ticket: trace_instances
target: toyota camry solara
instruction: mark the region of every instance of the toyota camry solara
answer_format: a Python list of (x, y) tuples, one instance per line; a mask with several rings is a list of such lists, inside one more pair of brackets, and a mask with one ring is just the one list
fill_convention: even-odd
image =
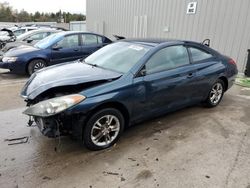
[(23, 112), (34, 120), (38, 127), (45, 136), (52, 137), (56, 137), (64, 135), (70, 135), (79, 139), (85, 146), (91, 150), (98, 150), (107, 148), (113, 145), (121, 135), (125, 128), (141, 121), (161, 115), (192, 105), (199, 103), (203, 103), (208, 107), (214, 107), (218, 105), (222, 99), (223, 95), (233, 84), (237, 72), (237, 68), (234, 60), (223, 55), (205, 45), (199, 43), (187, 41), (182, 41), (124, 40), (109, 45), (99, 50), (85, 59), (70, 63), (58, 65), (41, 70), (33, 74), (24, 87), (21, 93), (27, 103), (28, 108)]

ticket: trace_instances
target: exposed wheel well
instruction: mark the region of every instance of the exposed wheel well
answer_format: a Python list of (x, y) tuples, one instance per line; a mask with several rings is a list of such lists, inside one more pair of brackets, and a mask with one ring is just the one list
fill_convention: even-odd
[(28, 67), (31, 62), (35, 60), (43, 60), (46, 64), (47, 66), (47, 61), (43, 58), (36, 58), (29, 60), (27, 64), (26, 63), (26, 68), (25, 68), (27, 75), (28, 73)]
[(120, 111), (124, 117), (125, 125), (126, 128), (129, 124), (129, 120), (130, 118), (129, 113), (126, 107), (122, 104), (118, 102), (107, 102), (109, 103), (105, 103), (98, 106), (91, 111), (87, 116), (85, 120), (86, 123), (92, 115), (96, 113), (96, 112), (106, 108), (114, 108)]
[(223, 81), (225, 86), (224, 90), (225, 89), (226, 92), (228, 88), (228, 81), (226, 77), (222, 76), (219, 78), (219, 79)]

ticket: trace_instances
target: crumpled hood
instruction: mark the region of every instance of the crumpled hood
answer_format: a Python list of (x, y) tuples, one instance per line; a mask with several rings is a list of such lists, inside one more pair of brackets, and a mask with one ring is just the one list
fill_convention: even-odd
[(62, 86), (69, 86), (97, 81), (114, 79), (120, 77), (122, 74), (96, 67), (83, 63), (79, 61), (75, 61), (77, 62), (66, 63), (46, 68), (34, 73), (31, 77), (27, 82), (23, 88), (21, 94), (25, 98), (31, 100), (35, 99), (39, 95), (49, 89)]

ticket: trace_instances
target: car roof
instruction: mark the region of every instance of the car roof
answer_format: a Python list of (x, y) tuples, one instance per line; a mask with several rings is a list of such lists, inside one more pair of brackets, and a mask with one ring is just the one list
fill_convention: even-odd
[(38, 29), (32, 30), (25, 33), (34, 33), (47, 32), (52, 32), (50, 31), (55, 32), (60, 32), (60, 30), (53, 29), (51, 28), (52, 29), (49, 28), (45, 29), (47, 28), (43, 29), (45, 28), (41, 29), (40, 28)]
[(54, 32), (55, 33), (60, 32), (60, 30), (50, 29), (35, 29), (37, 30), (32, 30), (24, 33), (18, 36), (18, 37), (21, 41), (22, 39), (28, 37), (32, 35), (41, 33), (42, 32)]
[(164, 43), (179, 44), (181, 43), (201, 45), (202, 44), (197, 42), (184, 40), (174, 39), (170, 39), (154, 38), (150, 38), (148, 39), (125, 39), (120, 41), (122, 41), (134, 43), (145, 45), (153, 47), (155, 47), (159, 45)]
[(29, 27), (23, 26), (25, 27), (20, 27), (16, 28), (16, 30), (29, 29), (38, 29), (38, 27), (31, 27), (27, 26)]
[(77, 31), (63, 31), (57, 34), (63, 36), (64, 36), (72, 34), (92, 34), (100, 36), (105, 37), (105, 36), (95, 33), (91, 32), (87, 32)]
[(169, 39), (160, 39), (162, 38), (153, 39), (147, 38), (149, 39), (127, 39), (119, 40), (116, 42), (123, 41), (137, 44), (146, 45), (153, 48), (158, 46), (162, 44), (177, 45), (185, 44), (186, 45), (192, 45), (206, 51), (215, 55), (220, 55), (220, 53), (206, 45), (200, 42), (191, 41), (187, 40)]

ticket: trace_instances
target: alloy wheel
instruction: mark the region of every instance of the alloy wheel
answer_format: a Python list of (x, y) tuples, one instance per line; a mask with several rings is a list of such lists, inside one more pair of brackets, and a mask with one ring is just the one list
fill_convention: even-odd
[(34, 72), (35, 72), (45, 67), (45, 65), (43, 61), (39, 61), (35, 63), (37, 64), (34, 65)]
[(223, 93), (223, 87), (221, 83), (219, 82), (217, 82), (213, 87), (210, 93), (209, 100), (210, 98), (211, 103), (215, 105), (221, 100)]
[(120, 122), (118, 118), (116, 116), (112, 115), (105, 115), (98, 119), (94, 124), (91, 131), (91, 139), (93, 143), (97, 146), (104, 146), (108, 145), (114, 141), (117, 137), (119, 133), (120, 129)]

